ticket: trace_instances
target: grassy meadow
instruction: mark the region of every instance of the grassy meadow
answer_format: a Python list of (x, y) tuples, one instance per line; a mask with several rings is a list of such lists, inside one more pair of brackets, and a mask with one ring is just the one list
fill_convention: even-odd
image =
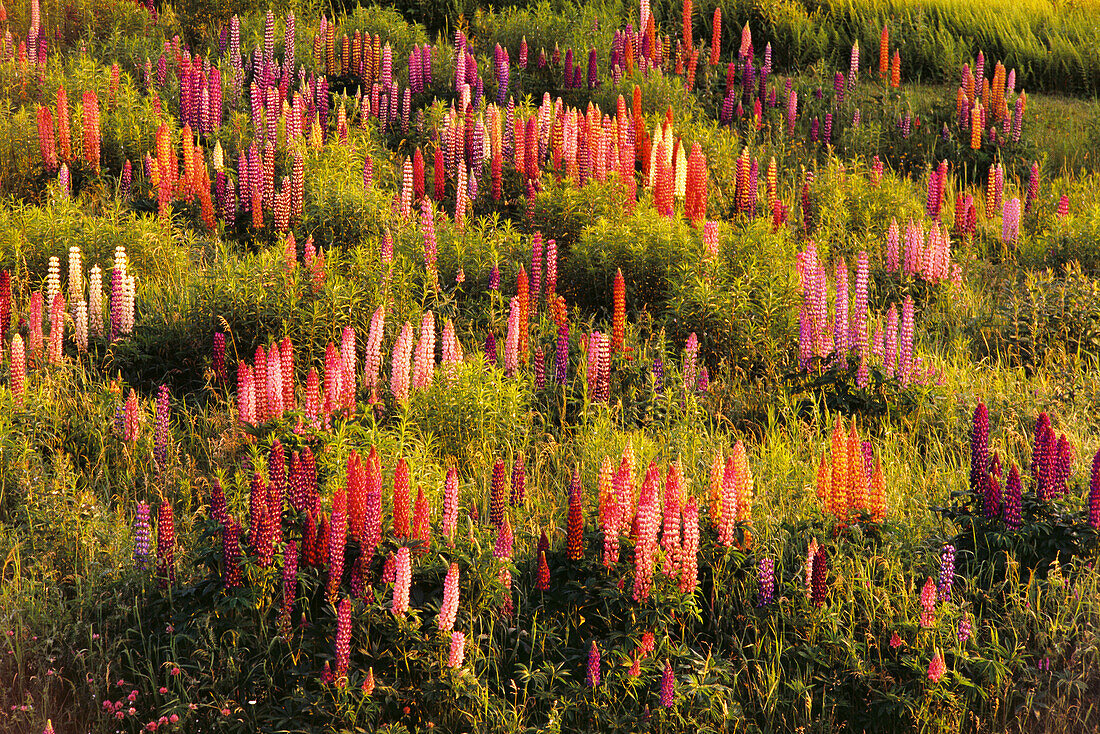
[(722, 3), (402, 2), (4, 0), (0, 23), (0, 732), (1097, 732), (1100, 723), (1100, 178), (1100, 60), (1095, 2), (929, 0), (728, 0)]

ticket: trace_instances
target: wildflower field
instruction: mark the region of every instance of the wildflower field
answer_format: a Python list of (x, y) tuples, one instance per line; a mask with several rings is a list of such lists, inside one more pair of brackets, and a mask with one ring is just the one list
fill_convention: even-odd
[(393, 7), (312, 0), (2, 0), (0, 17), (0, 732), (1095, 732), (1100, 730), (1100, 180), (1100, 60), (1095, 3), (934, 0), (766, 0), (668, 4), (403, 0)]

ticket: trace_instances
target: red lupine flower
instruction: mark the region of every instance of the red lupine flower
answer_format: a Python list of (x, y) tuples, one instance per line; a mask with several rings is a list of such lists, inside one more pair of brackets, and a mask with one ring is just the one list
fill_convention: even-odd
[(612, 352), (616, 354), (625, 352), (625, 281), (620, 267), (616, 273), (613, 286), (613, 323), (611, 345)]
[(550, 583), (550, 574), (545, 551), (539, 551), (536, 584), (535, 588), (540, 591), (545, 591), (549, 589)]
[(578, 471), (575, 467), (572, 476), (569, 497), (569, 503), (567, 523), (567, 558), (572, 561), (583, 561), (583, 542), (584, 520), (583, 515), (580, 479)]
[(159, 507), (157, 527), (157, 567), (162, 586), (174, 584), (175, 580), (174, 553), (175, 547), (174, 519), (172, 507), (167, 501), (163, 501)]

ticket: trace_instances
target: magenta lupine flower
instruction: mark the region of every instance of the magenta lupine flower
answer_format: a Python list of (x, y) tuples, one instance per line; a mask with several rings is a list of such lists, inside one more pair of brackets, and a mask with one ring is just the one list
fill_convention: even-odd
[(223, 586), (227, 591), (240, 587), (242, 583), (242, 576), (240, 566), (240, 526), (233, 517), (228, 517), (223, 529), (222, 540)]
[(1030, 211), (1032, 205), (1037, 198), (1040, 180), (1040, 173), (1037, 161), (1036, 162), (1031, 166), (1024, 208), (1025, 212)]
[(884, 370), (887, 377), (894, 377), (897, 367), (898, 347), (898, 317), (896, 305), (892, 303), (887, 313), (887, 319), (884, 337)]
[(1090, 478), (1090, 486), (1088, 498), (1088, 523), (1093, 529), (1100, 530), (1100, 450), (1094, 456)]
[(599, 687), (601, 680), (601, 656), (595, 640), (592, 640), (588, 656), (586, 672), (586, 685), (593, 689)]
[(504, 515), (502, 521), (498, 526), (496, 538), (493, 551), (493, 558), (506, 562), (511, 560), (513, 556), (514, 544), (514, 534), (508, 516)]
[(337, 592), (343, 576), (345, 551), (347, 535), (347, 526), (346, 495), (344, 489), (339, 487), (333, 498), (332, 511), (326, 529), (326, 543), (328, 554), (328, 576), (326, 584), (326, 595), (329, 603), (335, 602)]
[(792, 136), (797, 116), (797, 109), (798, 103), (796, 91), (792, 90), (789, 93), (786, 113), (787, 131), (788, 136)]
[(988, 409), (980, 401), (974, 412), (971, 439), (971, 458), (970, 481), (971, 490), (976, 493), (981, 490), (984, 477), (989, 470), (989, 456), (988, 452), (989, 426)]
[(1005, 244), (1012, 244), (1016, 243), (1019, 237), (1020, 211), (1020, 199), (1015, 197), (1005, 202), (1002, 217), (1002, 239)]
[(984, 482), (984, 489), (982, 497), (982, 507), (983, 517), (987, 520), (992, 520), (1002, 515), (1002, 500), (1000, 483), (997, 477), (992, 474), (986, 474)]
[(490, 290), (499, 291), (500, 287), (500, 272), (498, 264), (494, 263), (493, 267), (490, 274), (489, 286)]
[(933, 625), (937, 594), (937, 588), (935, 582), (929, 576), (921, 590), (920, 599), (922, 610), (920, 618), (920, 626), (927, 629)]
[(716, 260), (718, 256), (718, 221), (708, 221), (704, 223), (703, 234), (703, 241), (705, 254), (709, 260)]
[(464, 663), (464, 652), (466, 639), (464, 633), (457, 631), (452, 631), (450, 638), (450, 643), (448, 657), (448, 666), (451, 668), (458, 668)]
[(569, 329), (567, 321), (558, 326), (558, 333), (555, 354), (555, 369), (554, 378), (558, 384), (564, 385), (567, 378), (568, 354), (568, 339)]
[(492, 332), (488, 332), (486, 336), (483, 349), (486, 359), (488, 365), (492, 367), (496, 367), (498, 360), (498, 355), (496, 335)]
[(397, 550), (395, 565), (395, 577), (392, 602), (392, 612), (398, 616), (403, 616), (409, 608), (409, 597), (411, 582), (411, 562), (409, 550), (406, 545)]
[(154, 458), (158, 471), (162, 471), (166, 468), (169, 433), (169, 419), (168, 388), (165, 384), (159, 387), (156, 405), (156, 423), (154, 453)]
[(774, 560), (769, 557), (760, 559), (758, 567), (758, 589), (757, 606), (765, 606), (773, 601), (776, 587), (774, 572)]
[(943, 547), (941, 554), (941, 562), (939, 576), (939, 580), (937, 586), (937, 600), (941, 602), (950, 601), (953, 587), (955, 572), (955, 548), (953, 544), (948, 544)]
[(848, 307), (848, 269), (845, 261), (842, 257), (836, 264), (836, 294), (834, 310), (834, 354), (837, 364), (845, 364), (848, 358), (850, 333)]
[(557, 245), (555, 239), (549, 239), (545, 245), (545, 289), (547, 302), (549, 303), (556, 293), (557, 275)]
[(970, 638), (972, 634), (972, 626), (969, 618), (964, 616), (958, 621), (957, 638), (960, 644), (965, 644)]
[(444, 584), (443, 599), (437, 619), (438, 628), (442, 631), (453, 631), (459, 600), (459, 568), (457, 563), (452, 562), (449, 567)]
[(335, 682), (337, 686), (346, 687), (350, 652), (351, 630), (351, 598), (343, 597), (337, 607), (337, 630), (335, 646)]
[(666, 659), (665, 666), (662, 673), (660, 692), (660, 701), (662, 706), (666, 708), (672, 707), (674, 703), (675, 693), (675, 676), (669, 660)]
[(409, 390), (410, 370), (413, 346), (412, 328), (409, 323), (405, 322), (393, 350), (391, 368), (390, 389), (398, 403), (404, 403), (408, 400)]
[(150, 551), (151, 530), (150, 521), (150, 509), (148, 504), (144, 502), (139, 502), (133, 524), (133, 549), (132, 556), (136, 570), (145, 570), (149, 568), (152, 558)]

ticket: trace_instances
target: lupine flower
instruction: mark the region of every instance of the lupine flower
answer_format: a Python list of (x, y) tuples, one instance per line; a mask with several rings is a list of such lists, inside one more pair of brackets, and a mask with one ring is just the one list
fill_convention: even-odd
[[(594, 639), (590, 645), (586, 669), (586, 685), (593, 689), (599, 687), (601, 680), (601, 654)], [(690, 3), (690, 0), (685, 1)]]
[(328, 521), (324, 537), (327, 548), (328, 562), (328, 575), (326, 587), (326, 596), (329, 603), (334, 603), (343, 575), (345, 550), (347, 530), (346, 495), (344, 488), (338, 488), (333, 497), (332, 512)]
[(988, 411), (985, 405), (980, 401), (974, 412), (971, 440), (971, 457), (970, 484), (972, 491), (976, 492), (980, 490), (985, 475), (988, 471), (988, 464), (989, 460), (988, 451), (989, 422)]
[(408, 538), (411, 532), (410, 501), (410, 485), (408, 464), (402, 456), (397, 462), (394, 472), (392, 505), (393, 509), (393, 534), (399, 538)]
[(824, 547), (818, 547), (812, 557), (813, 558), (811, 578), (811, 600), (814, 605), (820, 607), (826, 602), (827, 588), (828, 560)]
[(340, 601), (337, 607), (337, 630), (335, 646), (335, 682), (337, 686), (346, 687), (350, 652), (351, 630), (351, 600), (345, 596)]
[(1006, 526), (1010, 529), (1018, 529), (1021, 524), (1022, 496), (1022, 484), (1018, 469), (1014, 464), (1009, 473), (1004, 492), (1002, 510), (1002, 516)]
[(157, 526), (157, 570), (162, 586), (174, 584), (175, 580), (174, 553), (175, 547), (175, 539), (173, 513), (172, 506), (165, 500), (159, 507)]
[(758, 606), (765, 606), (773, 600), (775, 592), (774, 559), (767, 557), (760, 559), (758, 569)]
[(444, 506), (442, 520), (442, 530), (444, 537), (453, 543), (456, 528), (458, 511), (458, 480), (457, 469), (450, 467), (447, 472), (444, 487)]
[(448, 667), (455, 668), (461, 667), (464, 661), (464, 655), (466, 639), (464, 633), (456, 630), (451, 633), (448, 660)]
[(23, 340), (18, 331), (12, 338), (11, 348), (10, 375), (11, 375), (10, 388), (15, 405), (22, 408), (24, 404), (26, 379), (26, 366)]
[(1059, 200), (1057, 211), (1058, 218), (1062, 220), (1066, 219), (1069, 213), (1069, 198), (1067, 194), (1062, 194)]
[(408, 547), (403, 546), (397, 550), (395, 565), (395, 578), (393, 590), (392, 610), (395, 615), (402, 616), (409, 608), (409, 597), (411, 582), (411, 561)]
[(943, 602), (950, 601), (953, 587), (955, 572), (955, 546), (948, 544), (943, 547), (941, 555), (941, 563), (939, 577), (939, 581), (937, 587), (937, 601)]
[(922, 610), (920, 618), (920, 626), (927, 629), (933, 625), (937, 595), (937, 588), (936, 583), (928, 576), (921, 591), (920, 600)]
[(510, 504), (512, 507), (525, 504), (526, 478), (525, 460), (523, 453), (517, 453), (514, 462), (511, 474), (511, 491)]
[(1093, 529), (1100, 530), (1100, 451), (1098, 451), (1093, 460), (1090, 478), (1090, 488), (1088, 498), (1088, 523)]
[(412, 329), (407, 321), (401, 331), (393, 350), (392, 357), (390, 387), (395, 399), (402, 404), (408, 400), (409, 392), (410, 366), (413, 350)]
[(151, 535), (150, 524), (150, 509), (148, 504), (144, 502), (139, 502), (133, 525), (134, 546), (132, 555), (136, 570), (143, 570), (148, 569), (151, 561), (150, 544)]
[(459, 600), (459, 568), (457, 563), (452, 562), (449, 567), (444, 584), (443, 599), (437, 621), (438, 628), (442, 631), (452, 631), (456, 618)]
[(680, 577), (678, 587), (681, 594), (692, 594), (698, 582), (698, 574), (697, 557), (699, 545), (698, 504), (695, 497), (690, 497), (684, 507), (682, 514), (682, 540), (678, 550), (677, 566), (680, 572)]
[(154, 453), (155, 463), (160, 471), (165, 470), (167, 459), (167, 450), (169, 435), (169, 424), (168, 389), (167, 385), (160, 385), (156, 405), (156, 423)]
[(289, 541), (284, 549), (282, 574), (283, 586), (283, 602), (279, 621), (281, 633), (289, 638), (291, 618), (297, 587), (298, 549), (298, 540)]
[(567, 558), (572, 561), (583, 561), (583, 541), (584, 521), (581, 503), (581, 489), (579, 471), (574, 467), (571, 482), (569, 496), (569, 504), (567, 522)]
[(1005, 203), (1002, 218), (1002, 241), (1007, 244), (1012, 244), (1016, 243), (1019, 237), (1020, 211), (1020, 200), (1014, 197)]
[(666, 709), (671, 709), (676, 696), (676, 679), (672, 669), (672, 664), (668, 660), (664, 660), (664, 669), (661, 673), (661, 704)]
[(937, 650), (929, 665), (927, 674), (928, 679), (937, 684), (946, 671), (945, 663), (941, 653)]
[(972, 626), (968, 617), (964, 616), (958, 621), (957, 637), (960, 644), (965, 644), (970, 638), (972, 634)]
[(547, 555), (545, 550), (539, 550), (539, 565), (536, 574), (535, 588), (541, 591), (548, 591), (550, 588), (550, 567), (547, 562)]

